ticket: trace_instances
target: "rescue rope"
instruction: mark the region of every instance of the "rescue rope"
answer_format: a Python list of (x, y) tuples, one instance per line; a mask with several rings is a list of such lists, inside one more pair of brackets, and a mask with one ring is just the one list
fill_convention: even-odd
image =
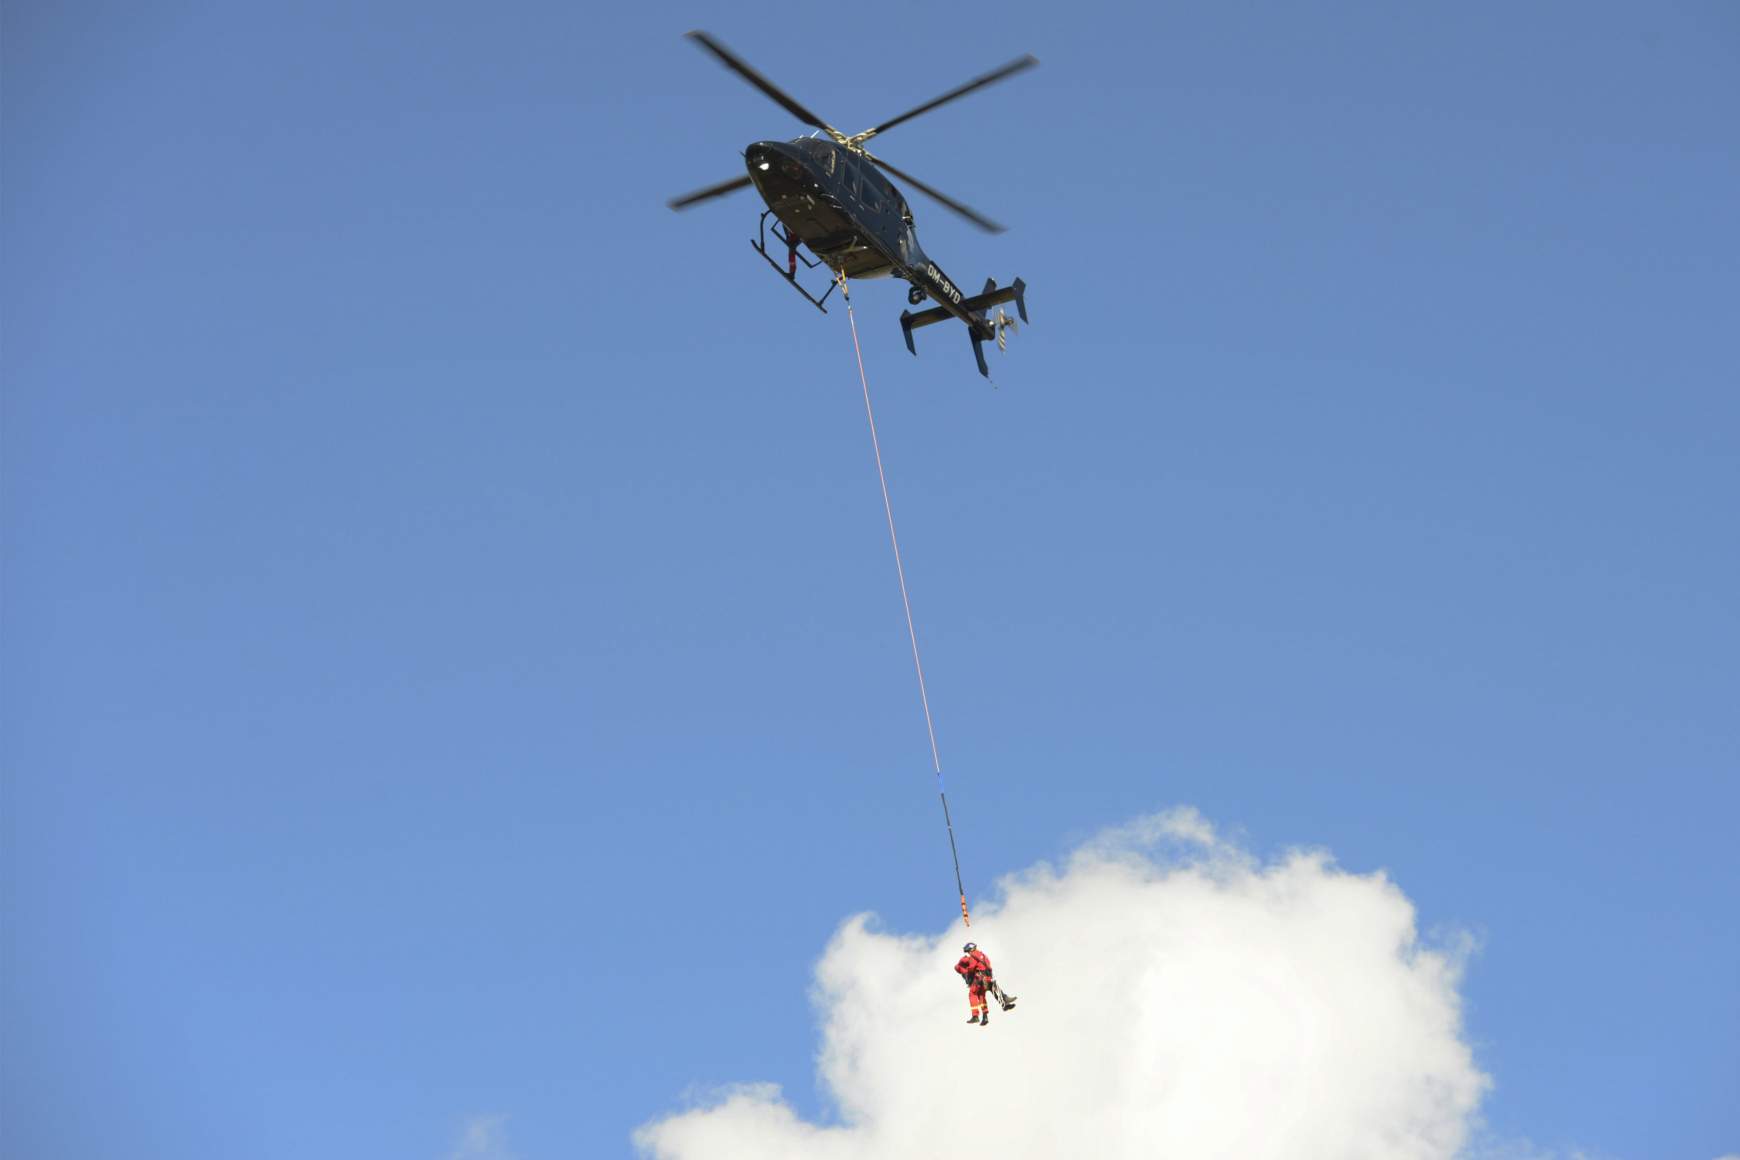
[(906, 582), (868, 385), (846, 277), (842, 271), (837, 278), (847, 309), (885, 511), (912, 651), (939, 795), (945, 819), (964, 924), (970, 927), (970, 914), (960, 870), (957, 847), (943, 782), (938, 747)]

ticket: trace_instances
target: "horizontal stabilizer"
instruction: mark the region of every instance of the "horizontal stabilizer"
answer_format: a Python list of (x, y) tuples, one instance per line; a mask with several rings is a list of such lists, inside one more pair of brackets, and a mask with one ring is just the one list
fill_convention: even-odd
[[(1000, 289), (994, 289), (963, 300), (960, 304), (961, 309), (976, 313), (981, 312), (993, 306), (1014, 302), (1023, 322), (1028, 321), (1024, 299), (1025, 283), (1018, 277), (1011, 286)], [(916, 313), (903, 311), (901, 318), (902, 326), (909, 336), (911, 331), (919, 329), (957, 317), (953, 312), (942, 307), (935, 307)]]
[[(989, 375), (980, 344), (984, 338), (995, 338), (1001, 347), (1004, 322), (994, 322), (986, 317), (990, 308), (1011, 302), (1015, 303), (1022, 322), (1029, 321), (1024, 300), (1025, 283), (1018, 277), (1011, 286), (997, 289), (993, 280), (987, 280), (985, 292), (962, 300), (954, 308), (934, 307), (919, 312), (903, 311), (900, 320), (908, 351), (917, 354), (912, 331), (954, 318), (963, 321), (968, 326), (980, 372)], [(960, 317), (964, 311), (968, 318)]]
[(901, 318), (902, 326), (909, 336), (907, 345), (911, 346), (910, 337), (911, 331), (945, 321), (955, 317), (950, 311), (941, 307), (936, 307), (916, 313), (903, 311)]
[(1011, 286), (1000, 289), (988, 289), (984, 293), (965, 300), (961, 304), (962, 308), (977, 313), (981, 313), (991, 307), (1011, 302), (1016, 303), (1022, 321), (1027, 321), (1024, 299), (1025, 283), (1018, 277)]

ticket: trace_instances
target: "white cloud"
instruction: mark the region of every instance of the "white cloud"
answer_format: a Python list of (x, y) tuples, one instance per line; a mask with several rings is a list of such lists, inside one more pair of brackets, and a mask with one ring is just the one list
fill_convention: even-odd
[(636, 1132), (636, 1145), (659, 1160), (731, 1157), (816, 1160), (968, 1154), (1015, 1158), (1056, 1156), (1375, 1160), (1447, 1160), (1463, 1148), (1488, 1080), (1476, 1067), (1460, 1026), (1460, 953), (1421, 945), (1411, 904), (1382, 874), (1350, 875), (1320, 852), (1297, 851), (1266, 865), (1218, 837), (1202, 817), (1187, 809), (1147, 819), (1092, 839), (1059, 868), (1043, 865), (1003, 881), (1004, 900), (976, 918), (971, 934), (991, 954), (1004, 987), (1022, 998), (1015, 1013), (996, 1013), (989, 1029), (968, 1026), (964, 988), (950, 971), (966, 932), (959, 925), (937, 937), (875, 932), (864, 915), (845, 922), (817, 967), (816, 997), (823, 1025), (820, 1077), (838, 1109), (837, 1123), (815, 1124), (800, 1119), (771, 1084), (731, 1089), (704, 1107), (659, 1119)]
[(506, 1117), (502, 1115), (479, 1115), (470, 1117), (463, 1126), (459, 1140), (448, 1154), (448, 1160), (514, 1160), (506, 1144), (505, 1127)]

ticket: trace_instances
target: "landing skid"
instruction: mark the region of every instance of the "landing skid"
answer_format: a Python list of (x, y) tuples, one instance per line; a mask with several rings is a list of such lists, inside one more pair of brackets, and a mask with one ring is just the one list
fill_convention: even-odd
[[(771, 256), (766, 245), (767, 235), (770, 231), (766, 220), (774, 212), (768, 209), (761, 214), (758, 240), (752, 240), (751, 245), (775, 271), (807, 300), (825, 314), (827, 310), (823, 304), (837, 284), (837, 280), (831, 283), (819, 300), (796, 280), (795, 270), (783, 268)], [(788, 253), (811, 269), (817, 268), (821, 263), (810, 259), (799, 253), (797, 248), (799, 244), (777, 220), (770, 230), (776, 240), (787, 247)]]

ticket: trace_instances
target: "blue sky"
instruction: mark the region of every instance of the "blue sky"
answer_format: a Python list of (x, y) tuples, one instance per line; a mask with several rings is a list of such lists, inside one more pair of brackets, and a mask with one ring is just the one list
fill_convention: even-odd
[(475, 1117), (494, 1116), (518, 1157), (624, 1154), (631, 1130), (707, 1084), (770, 1079), (817, 1116), (810, 968), (843, 918), (869, 909), (891, 930), (942, 931), (956, 906), (844, 317), (807, 308), (745, 246), (760, 207), (750, 192), (675, 216), (663, 199), (739, 172), (741, 147), (800, 127), (679, 37), (705, 26), (835, 124), (852, 132), (1027, 50), (1042, 68), (886, 135), (878, 153), (1014, 227), (989, 238), (914, 195), (924, 246), (960, 284), (1025, 277), (1032, 321), (980, 381), (964, 337), (939, 326), (902, 348), (897, 283), (854, 292), (970, 894), (1131, 817), (1189, 804), (1260, 852), (1320, 845), (1357, 873), (1386, 869), (1430, 928), (1478, 936), (1463, 990), (1492, 1136), (1606, 1157), (1711, 1156), (1740, 1148), (1740, 897), (1733, 839), (1740, 762), (1735, 279), (1740, 250), (1740, 15), (1731, 5), (1221, 6), (972, 9), (887, 5), (842, 14), (780, 6), (302, 5), (9, 4), (3, 24), (4, 470), (4, 1151), (14, 1156), (448, 1156)]

